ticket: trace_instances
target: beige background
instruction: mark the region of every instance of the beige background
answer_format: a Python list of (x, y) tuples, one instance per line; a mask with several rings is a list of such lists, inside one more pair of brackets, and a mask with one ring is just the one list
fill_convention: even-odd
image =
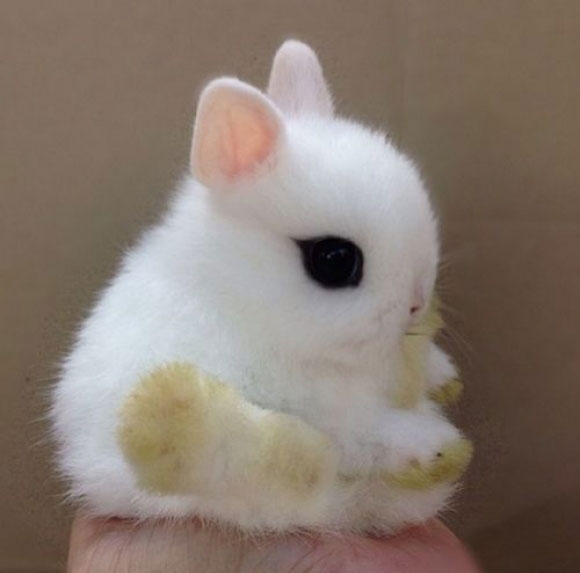
[(125, 248), (157, 213), (187, 160), (194, 95), (208, 76), (230, 72), (263, 85), (271, 56), (282, 39), (295, 34), (318, 49), (342, 111), (388, 127), (394, 138), (420, 161), (442, 215), (448, 261), (443, 280), (458, 352), (466, 371), (467, 393), (458, 417), (477, 444), (477, 456), (450, 522), (473, 547), (490, 572), (580, 572), (578, 536), (580, 509), (579, 427), (580, 207), (580, 108), (580, 3), (576, 0), (421, 0), (359, 1), (187, 0), (159, 1), (3, 0), (0, 4), (0, 215), (0, 370), (0, 570), (44, 571), (62, 567), (71, 508), (61, 505), (61, 489), (52, 477), (42, 421), (46, 392), (74, 328)]

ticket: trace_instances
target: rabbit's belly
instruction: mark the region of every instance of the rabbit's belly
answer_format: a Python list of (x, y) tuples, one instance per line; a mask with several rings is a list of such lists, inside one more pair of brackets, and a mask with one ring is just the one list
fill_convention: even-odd
[(361, 444), (374, 443), (380, 433), (381, 421), (386, 405), (384, 398), (352, 388), (322, 381), (314, 384), (310, 387), (298, 386), (299, 382), (289, 380), (287, 387), (279, 391), (270, 391), (266, 398), (260, 393), (256, 394), (244, 392), (246, 398), (260, 406), (295, 416), (323, 432), (343, 450), (352, 450), (351, 454), (356, 456)]

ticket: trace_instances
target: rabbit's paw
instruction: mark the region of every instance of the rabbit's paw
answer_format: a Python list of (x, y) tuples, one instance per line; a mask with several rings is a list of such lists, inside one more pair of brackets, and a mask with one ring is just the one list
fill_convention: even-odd
[(416, 490), (425, 490), (444, 482), (448, 483), (456, 481), (465, 471), (472, 457), (473, 447), (470, 441), (464, 438), (458, 438), (446, 444), (438, 450), (433, 458), (426, 463), (415, 459), (409, 461), (407, 467), (397, 472), (383, 474), (383, 479), (389, 484), (400, 488)]
[(440, 385), (432, 388), (429, 391), (429, 398), (435, 402), (443, 406), (451, 406), (458, 402), (463, 392), (463, 383), (457, 378), (452, 378)]
[(189, 482), (195, 474), (195, 463), (201, 459), (200, 453), (204, 448), (211, 432), (211, 415), (210, 400), (218, 398), (228, 400), (229, 388), (213, 379), (203, 379), (194, 367), (186, 364), (173, 363), (156, 370), (141, 380), (125, 401), (121, 411), (121, 421), (118, 431), (118, 437), (123, 453), (132, 466), (142, 487), (161, 493), (177, 493), (180, 489), (180, 480), (186, 470)]

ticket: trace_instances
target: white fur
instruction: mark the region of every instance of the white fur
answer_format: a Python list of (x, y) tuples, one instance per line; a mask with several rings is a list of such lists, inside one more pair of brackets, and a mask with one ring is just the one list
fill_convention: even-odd
[[(230, 185), (231, 189), (210, 189), (188, 176), (180, 186), (167, 214), (124, 259), (119, 273), (104, 292), (81, 331), (54, 395), (54, 423), (60, 447), (60, 467), (71, 483), (72, 493), (97, 513), (125, 516), (182, 516), (194, 514), (225, 520), (250, 528), (285, 528), (307, 525), (339, 529), (377, 529), (385, 531), (430, 517), (443, 506), (453, 487), (447, 483), (420, 493), (362, 482), (331, 496), (320, 506), (295, 511), (276, 507), (275, 500), (256, 507), (242, 497), (210, 500), (194, 496), (158, 496), (140, 491), (117, 443), (118, 411), (125, 397), (142, 375), (169, 361), (189, 361), (239, 389), (255, 405), (296, 415), (329, 435), (340, 456), (342, 469), (364, 472), (376, 467), (403, 468), (409, 459), (429, 460), (441, 445), (460, 434), (426, 398), (415, 411), (395, 409), (387, 403), (388, 388), (397, 383), (400, 338), (409, 324), (409, 309), (419, 300), (428, 300), (434, 285), (438, 256), (437, 225), (417, 169), (379, 132), (319, 110), (332, 109), (319, 85), (308, 85), (317, 105), (300, 113), (288, 113), (267, 101), (283, 120), (284, 138), (263, 169)], [(354, 240), (365, 254), (364, 276), (360, 287), (330, 291), (317, 286), (304, 272), (295, 239), (337, 234)], [(272, 80), (294, 85), (275, 69)], [(299, 92), (285, 95), (295, 102)], [(315, 72), (313, 82), (324, 81)]]
[(332, 116), (333, 112), (332, 98), (324, 79), (323, 72), (316, 55), (311, 48), (301, 42), (288, 40), (275, 56), (267, 92), (269, 96), (286, 115), (316, 114), (324, 116)]
[(449, 356), (438, 347), (432, 343), (427, 356), (427, 384), (432, 388), (438, 387), (452, 379), (457, 378), (458, 374), (457, 370)]

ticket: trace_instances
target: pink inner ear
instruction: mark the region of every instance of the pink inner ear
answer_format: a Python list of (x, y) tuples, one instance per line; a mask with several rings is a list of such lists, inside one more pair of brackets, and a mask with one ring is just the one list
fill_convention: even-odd
[(221, 170), (226, 177), (231, 180), (251, 171), (257, 165), (263, 163), (273, 150), (275, 138), (275, 128), (259, 110), (232, 106), (224, 113), (220, 130), (222, 136)]
[(265, 99), (261, 96), (238, 88), (217, 89), (209, 94), (200, 112), (194, 138), (193, 157), (195, 171), (200, 180), (208, 186), (219, 185), (220, 181), (232, 182), (241, 177), (250, 174), (258, 165), (263, 164), (274, 151), (280, 129), (277, 117)]

